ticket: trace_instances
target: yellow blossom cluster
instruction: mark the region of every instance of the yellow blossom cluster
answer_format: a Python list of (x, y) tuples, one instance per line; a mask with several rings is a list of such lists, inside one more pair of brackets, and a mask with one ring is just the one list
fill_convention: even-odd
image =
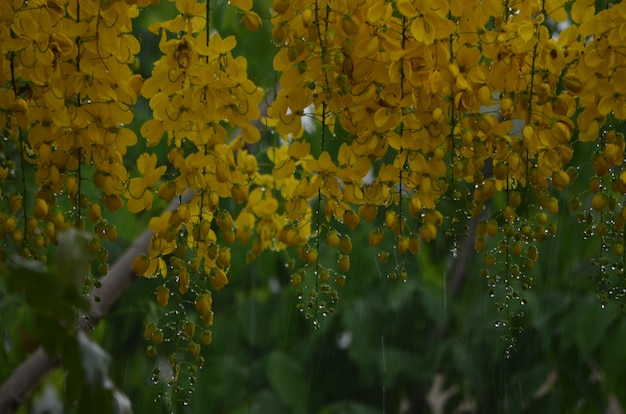
[[(154, 193), (167, 202), (178, 201), (176, 208), (151, 219), (148, 227), (154, 234), (146, 252), (133, 262), (133, 272), (148, 277), (161, 276), (164, 282), (156, 289), (156, 300), (163, 307), (174, 307), (174, 312), (165, 314), (159, 323), (148, 324), (145, 337), (151, 341), (147, 355), (156, 355), (158, 346), (166, 339), (175, 343), (169, 357), (176, 382), (182, 369), (192, 376), (197, 366), (202, 366), (201, 345), (211, 344), (213, 317), (211, 292), (228, 284), (228, 274), (231, 264), (231, 251), (227, 245), (238, 239), (247, 243), (255, 229), (261, 234), (266, 221), (272, 222), (272, 216), (277, 207), (263, 197), (257, 159), (250, 151), (251, 146), (261, 139), (260, 129), (252, 123), (259, 119), (263, 91), (248, 79), (247, 59), (232, 54), (237, 42), (234, 36), (223, 37), (210, 29), (210, 3), (193, 0), (175, 0), (177, 15), (173, 19), (153, 24), (148, 29), (160, 37), (159, 48), (162, 54), (154, 64), (151, 75), (142, 85), (140, 92), (148, 101), (153, 115), (141, 126), (140, 132), (150, 147), (157, 147), (165, 138), (167, 146), (167, 165), (159, 165), (156, 154), (143, 153), (137, 160), (137, 176), (130, 178), (125, 193), (128, 211), (136, 213), (153, 208)], [(237, 218), (224, 206), (245, 204)], [(233, 4), (251, 15), (252, 1)], [(196, 332), (194, 320), (200, 319), (203, 332)], [(189, 304), (193, 303), (197, 313), (188, 312)], [(194, 358), (191, 362), (183, 358), (183, 353)]]
[[(494, 218), (480, 222), (475, 249), (484, 250), (489, 236), (502, 235), (497, 249), (485, 255), (486, 264), (501, 263), (503, 276), (485, 274), (493, 288), (503, 282), (506, 299), (501, 308), (506, 309), (510, 299), (518, 299), (517, 287), (530, 288), (533, 278), (523, 276), (532, 269), (538, 253), (535, 243), (557, 233), (546, 213), (555, 214), (559, 208), (557, 195), (577, 178), (578, 170), (569, 164), (574, 154), (573, 140), (601, 142), (592, 163), (603, 166), (603, 174), (623, 165), (624, 141), (619, 133), (606, 140), (600, 128), (608, 115), (624, 120), (624, 98), (621, 89), (624, 7), (621, 3), (596, 13), (594, 1), (578, 0), (570, 4), (560, 0), (507, 2), (416, 0), (376, 1), (274, 0), (272, 4), (273, 39), (278, 48), (273, 68), (281, 72), (280, 89), (268, 112), (268, 122), (283, 138), (285, 145), (270, 153), (276, 180), (295, 174), (315, 186), (308, 196), (315, 199), (316, 211), (329, 226), (318, 225), (314, 234), (318, 239), (324, 227), (332, 234), (335, 220), (351, 229), (361, 220), (384, 220), (400, 251), (417, 252), (420, 240), (428, 242), (435, 238), (441, 225), (452, 228), (461, 216), (481, 217), (487, 201), (505, 199)], [(621, 210), (624, 186), (616, 173), (611, 174), (619, 198), (600, 192), (593, 207), (597, 210), (609, 200)], [(322, 126), (321, 136), (304, 133), (303, 119), (314, 118)], [(441, 208), (450, 200), (455, 206), (454, 217), (442, 217)], [(369, 244), (380, 245), (383, 228), (374, 229)], [(570, 22), (563, 31), (555, 32), (556, 24)], [(325, 149), (331, 144), (340, 149), (334, 154)], [(281, 194), (285, 200), (293, 200), (294, 194)]]
[[(194, 358), (211, 339), (212, 301), (209, 292), (227, 285), (232, 242), (249, 245), (249, 261), (266, 251), (292, 248), (303, 265), (290, 277), (307, 317), (330, 313), (351, 268), (352, 233), (361, 222), (372, 223), (367, 242), (377, 249), (380, 264), (395, 260), (389, 279), (407, 279), (406, 258), (437, 237), (461, 237), (471, 216), (476, 222), (475, 250), (483, 254), (485, 278), (508, 322), (516, 316), (511, 303), (523, 304), (521, 290), (532, 287), (531, 272), (540, 252), (537, 244), (558, 233), (550, 218), (559, 211), (561, 193), (585, 172), (575, 155), (590, 153), (591, 176), (585, 192), (569, 202), (581, 222), (589, 224), (585, 235), (601, 237), (598, 290), (602, 299), (626, 295), (615, 288), (611, 268), (626, 279), (626, 202), (625, 140), (618, 128), (626, 117), (625, 78), (626, 4), (609, 2), (603, 10), (592, 0), (465, 0), (313, 0), (231, 1), (247, 31), (239, 37), (222, 35), (211, 27), (211, 1), (173, 0), (177, 15), (151, 25), (160, 51), (147, 80), (130, 69), (142, 46), (133, 33), (132, 20), (155, 0), (12, 0), (0, 2), (0, 205), (1, 256), (16, 246), (23, 256), (38, 256), (66, 226), (88, 227), (97, 235), (91, 248), (101, 274), (108, 273), (107, 254), (99, 240), (115, 240), (118, 232), (105, 217), (119, 208), (137, 214), (153, 207), (155, 196), (177, 207), (151, 219), (148, 226), (154, 233), (147, 252), (135, 260), (132, 271), (145, 277), (164, 277), (156, 293), (157, 303), (183, 310), (165, 325), (149, 325), (146, 332), (154, 354), (168, 326)], [(248, 78), (248, 59), (233, 52), (239, 41), (263, 28), (261, 15), (268, 17), (274, 49), (273, 69), (279, 75), (275, 91), (267, 94)], [(146, 98), (152, 115), (139, 129), (149, 149), (131, 161), (127, 151), (139, 141), (131, 125), (138, 99)], [(193, 303), (205, 330), (196, 334), (194, 321), (183, 311)], [(267, 116), (261, 117), (263, 99), (268, 103)]]
[[(236, 225), (229, 211), (220, 207), (220, 199), (232, 199), (237, 203), (244, 203), (255, 194), (249, 194), (250, 185), (257, 179), (257, 161), (247, 148), (260, 140), (260, 130), (251, 123), (260, 118), (259, 106), (264, 94), (247, 76), (247, 62), (245, 58), (231, 55), (237, 40), (232, 36), (222, 38), (218, 33), (210, 34), (207, 20), (210, 4), (184, 0), (175, 2), (179, 15), (171, 20), (154, 24), (149, 29), (160, 36), (159, 48), (163, 54), (154, 66), (151, 77), (146, 80), (140, 92), (149, 101), (153, 116), (140, 129), (149, 146), (156, 146), (165, 136), (170, 149), (167, 156), (168, 164), (176, 173), (161, 181), (167, 166), (157, 167), (156, 155), (143, 154), (137, 162), (140, 176), (130, 179), (127, 194), (129, 211), (137, 212), (152, 207), (154, 185), (160, 181), (156, 194), (167, 202), (188, 193), (191, 200), (180, 204), (175, 211), (152, 219), (150, 229), (155, 233), (147, 257), (140, 258), (136, 263), (138, 273), (147, 276), (161, 275), (166, 278), (168, 266), (163, 259), (173, 253), (185, 258), (187, 249), (192, 252), (193, 270), (208, 276), (216, 290), (228, 283), (226, 274), (230, 265), (228, 250), (223, 243), (232, 243), (236, 236), (245, 241), (250, 238), (247, 224), (254, 226), (255, 219), (247, 220), (243, 214)], [(251, 211), (259, 211), (258, 201), (253, 199)], [(237, 138), (229, 140), (230, 135), (236, 130)], [(224, 239), (218, 241), (217, 229)]]
[[(129, 148), (137, 143), (136, 133), (128, 127), (134, 116), (134, 108), (142, 81), (130, 68), (141, 46), (132, 33), (131, 20), (139, 15), (137, 2), (115, 2), (64, 0), (4, 1), (0, 6), (0, 121), (3, 141), (3, 161), (0, 170), (4, 200), (10, 199), (0, 218), (3, 239), (9, 238), (24, 256), (37, 256), (48, 244), (56, 242), (57, 232), (71, 225), (84, 228), (88, 219), (98, 237), (93, 244), (93, 252), (103, 258), (107, 254), (100, 251), (100, 239), (116, 240), (116, 229), (102, 217), (102, 206), (114, 212), (123, 206), (121, 195), (126, 191), (128, 172), (123, 159)], [(96, 188), (89, 193), (99, 195), (89, 198), (84, 190), (87, 182)], [(100, 272), (105, 275), (109, 266), (101, 260)]]

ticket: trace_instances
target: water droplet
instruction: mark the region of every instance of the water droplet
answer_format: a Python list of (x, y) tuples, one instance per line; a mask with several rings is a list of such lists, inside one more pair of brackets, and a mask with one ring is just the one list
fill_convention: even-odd
[(190, 404), (190, 400), (186, 399), (184, 401), (183, 399), (183, 404), (184, 406), (188, 406)]

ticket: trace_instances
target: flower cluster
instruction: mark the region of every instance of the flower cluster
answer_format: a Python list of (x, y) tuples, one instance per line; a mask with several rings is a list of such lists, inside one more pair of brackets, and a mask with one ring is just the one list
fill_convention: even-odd
[[(603, 307), (611, 300), (624, 298), (626, 292), (623, 287), (626, 279), (626, 258), (624, 251), (626, 236), (624, 229), (626, 214), (626, 174), (624, 170), (624, 154), (625, 148), (623, 132), (614, 130), (626, 117), (626, 107), (622, 79), (625, 74), (624, 39), (619, 32), (626, 28), (625, 5), (617, 3), (610, 8), (596, 12), (593, 3), (577, 2), (572, 6), (571, 17), (576, 24), (564, 32), (561, 43), (566, 50), (577, 55), (577, 59), (562, 78), (562, 85), (577, 101), (580, 111), (575, 121), (580, 142), (589, 142), (594, 147), (591, 156), (592, 174), (589, 178), (587, 197), (576, 197), (571, 200), (571, 208), (578, 212), (578, 221), (587, 225), (584, 237), (594, 236), (600, 239), (601, 250), (597, 259), (592, 262), (596, 268), (597, 293)], [(590, 198), (591, 202), (584, 202), (585, 198)]]
[[(263, 9), (272, 25), (273, 68), (280, 76), (275, 92), (267, 94), (249, 79), (247, 58), (233, 54), (239, 38), (221, 35), (210, 27), (211, 1), (175, 0), (176, 17), (151, 25), (161, 52), (149, 78), (144, 80), (131, 69), (141, 45), (132, 33), (132, 21), (153, 0), (19, 0), (0, 3), (0, 244), (0, 261), (12, 248), (25, 256), (41, 258), (60, 230), (72, 226), (94, 230), (92, 249), (100, 274), (108, 273), (108, 254), (101, 244), (118, 236), (107, 215), (124, 207), (132, 214), (152, 209), (156, 196), (176, 207), (150, 220), (149, 227), (154, 233), (147, 252), (132, 263), (135, 274), (163, 279), (155, 294), (158, 304), (176, 308), (146, 330), (151, 355), (165, 339), (175, 338), (171, 362), (174, 372), (183, 366), (178, 351), (199, 358), (200, 344), (210, 344), (213, 317), (211, 292), (227, 285), (233, 241), (249, 245), (248, 261), (267, 250), (295, 252), (302, 265), (290, 276), (302, 311), (317, 324), (319, 315), (331, 313), (351, 270), (352, 234), (361, 222), (371, 223), (368, 241), (391, 280), (407, 280), (408, 257), (439, 237), (451, 237), (453, 250), (469, 226), (468, 216), (476, 221), (474, 248), (483, 255), (485, 279), (509, 330), (525, 302), (522, 290), (530, 288), (540, 243), (558, 233), (552, 218), (560, 209), (561, 193), (589, 170), (588, 188), (569, 202), (587, 228), (585, 235), (600, 237), (602, 249), (596, 263), (598, 294), (603, 302), (623, 296), (626, 277), (626, 201), (625, 140), (618, 128), (626, 117), (625, 46), (626, 5), (608, 2), (604, 11), (588, 0), (453, 1), (439, 0), (273, 0), (271, 6), (246, 0), (229, 1), (249, 33), (261, 30)], [(139, 129), (149, 149), (130, 162), (127, 150), (139, 141), (130, 126), (140, 94), (150, 104), (151, 116)], [(266, 117), (259, 110), (264, 98), (269, 102)], [(578, 168), (587, 155), (591, 169)]]
[[(247, 59), (231, 54), (237, 43), (234, 36), (223, 37), (218, 33), (211, 33), (209, 23), (210, 3), (191, 0), (177, 0), (175, 4), (179, 14), (170, 20), (153, 24), (149, 29), (160, 37), (159, 48), (162, 54), (141, 89), (141, 95), (149, 101), (153, 116), (142, 125), (140, 132), (151, 148), (166, 138), (169, 151), (167, 155), (168, 166), (157, 166), (157, 155), (143, 154), (137, 161), (139, 176), (131, 178), (125, 194), (130, 212), (138, 212), (152, 207), (154, 191), (165, 201), (179, 200), (177, 208), (151, 220), (150, 228), (154, 233), (147, 253), (136, 259), (132, 267), (136, 273), (148, 277), (161, 276), (165, 281), (157, 290), (157, 301), (163, 306), (168, 306), (173, 296), (175, 310), (165, 315), (159, 326), (150, 324), (145, 336), (153, 342), (147, 352), (152, 355), (165, 337), (176, 342), (169, 359), (173, 370), (185, 369), (192, 371), (202, 361), (186, 362), (179, 353), (182, 348), (193, 357), (199, 357), (200, 344), (208, 345), (211, 341), (210, 327), (213, 322), (210, 291), (220, 289), (228, 283), (231, 254), (228, 245), (237, 237), (245, 241), (258, 218), (262, 222), (272, 215), (272, 206), (260, 198), (260, 189), (251, 192), (250, 187), (257, 184), (258, 161), (250, 152), (250, 146), (260, 140), (260, 130), (252, 123), (260, 118), (259, 106), (263, 98), (263, 91), (247, 78)], [(249, 205), (236, 220), (220, 200), (233, 200), (233, 204)], [(195, 303), (196, 315), (206, 330), (196, 335), (194, 318), (185, 305)], [(250, 4), (239, 4), (239, 8), (252, 8)]]
[[(128, 126), (134, 118), (134, 108), (142, 81), (130, 68), (140, 48), (139, 42), (132, 34), (131, 20), (140, 14), (137, 2), (118, 2), (53, 0), (3, 2), (1, 7), (0, 46), (0, 120), (3, 150), (0, 171), (3, 203), (9, 205), (0, 218), (2, 240), (5, 247), (15, 246), (22, 255), (44, 258), (42, 249), (55, 242), (57, 233), (69, 226), (86, 227), (88, 222), (95, 235), (92, 250), (99, 263), (98, 270), (103, 275), (107, 273), (106, 252), (101, 247), (101, 240), (116, 240), (116, 228), (102, 217), (102, 207), (114, 212), (123, 206), (121, 195), (126, 191), (128, 172), (123, 160), (127, 150), (137, 142), (136, 134)], [(95, 186), (95, 190), (85, 191), (87, 184)]]
[[(557, 233), (548, 216), (559, 211), (558, 193), (573, 183), (579, 172), (569, 164), (574, 155), (574, 140), (600, 142), (592, 163), (605, 166), (604, 173), (623, 164), (623, 137), (614, 134), (608, 142), (599, 131), (608, 114), (622, 120), (626, 114), (619, 80), (623, 70), (621, 49), (622, 5), (596, 13), (593, 3), (576, 0), (570, 10), (563, 1), (459, 2), (409, 0), (360, 2), (312, 0), (275, 0), (272, 5), (273, 38), (278, 48), (273, 67), (281, 72), (280, 90), (268, 113), (269, 122), (283, 138), (286, 148), (281, 147), (270, 154), (277, 180), (294, 174), (317, 189), (306, 195), (316, 200), (314, 246), (325, 228), (332, 237), (338, 224), (352, 229), (360, 220), (371, 221), (383, 216), (386, 226), (373, 229), (369, 243), (379, 246), (387, 228), (400, 252), (418, 252), (420, 241), (429, 242), (437, 236), (439, 227), (446, 226), (454, 236), (463, 229), (454, 226), (467, 215), (480, 218), (491, 199), (498, 210), (494, 216), (479, 223), (475, 249), (485, 250), (488, 236), (499, 236), (498, 247), (484, 255), (486, 265), (499, 264), (497, 273), (483, 272), (493, 290), (500, 285), (503, 299), (497, 306), (511, 318), (510, 301), (524, 302), (517, 290), (532, 286), (531, 271), (539, 253), (535, 244)], [(621, 210), (623, 192), (616, 197), (606, 194), (610, 186), (599, 186), (594, 199), (614, 200), (612, 206)], [(302, 120), (313, 117), (321, 126), (321, 136), (305, 134)], [(569, 21), (571, 25), (555, 36), (555, 24)], [(619, 171), (612, 175), (613, 190), (620, 190)], [(449, 203), (453, 204), (450, 221), (442, 217)], [(407, 275), (401, 264), (389, 276)], [(319, 289), (321, 272), (317, 271), (313, 291)], [(283, 200), (294, 200), (293, 193), (282, 193)], [(329, 144), (339, 151), (328, 152)], [(389, 254), (381, 251), (384, 262)]]

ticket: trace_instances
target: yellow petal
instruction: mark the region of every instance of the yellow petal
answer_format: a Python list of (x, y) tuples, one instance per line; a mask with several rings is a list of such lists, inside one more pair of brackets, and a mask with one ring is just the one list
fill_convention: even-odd
[(195, 0), (176, 0), (176, 6), (178, 10), (179, 10), (181, 14), (187, 14), (192, 11), (194, 7), (197, 4)]
[(300, 140), (295, 140), (289, 144), (289, 148), (287, 154), (291, 157), (299, 159), (307, 156), (310, 152), (310, 143)]
[(225, 273), (222, 269), (216, 269), (215, 273), (211, 273), (211, 277), (210, 275), (212, 285), (214, 289), (220, 289), (227, 284), (228, 284), (228, 279)]
[(424, 18), (416, 18), (413, 22), (411, 26), (411, 32), (413, 36), (418, 42), (422, 42), (428, 45), (433, 43), (435, 37), (434, 28), (431, 23)]
[(143, 124), (140, 131), (142, 136), (147, 139), (147, 146), (154, 146), (158, 145), (164, 134), (163, 126), (162, 121), (155, 119), (150, 119)]
[(334, 171), (335, 167), (334, 163), (333, 162), (328, 151), (325, 151), (320, 154), (319, 160), (319, 164), (322, 171)]
[(595, 12), (595, 0), (576, 0), (572, 6), (571, 11), (571, 17), (574, 22), (579, 25), (587, 20), (593, 16)]
[(230, 5), (234, 6), (244, 11), (247, 11), (251, 9), (253, 4), (252, 5), (252, 0), (231, 0), (229, 1)]
[(256, 32), (260, 29), (262, 25), (262, 21), (259, 15), (253, 11), (249, 11), (243, 16), (242, 20), (247, 29), (251, 32)]
[(376, 2), (368, 9), (367, 14), (367, 20), (372, 23), (376, 24), (380, 21), (388, 20), (391, 16), (393, 11), (390, 2), (384, 2)]
[(610, 113), (613, 109), (616, 103), (616, 98), (615, 100), (614, 96), (610, 95), (611, 96), (604, 96), (600, 101), (598, 104), (598, 110), (601, 115), (606, 115)]
[(535, 34), (535, 26), (528, 22), (526, 23), (521, 25), (518, 29), (518, 33), (521, 38), (525, 41), (527, 41), (531, 39)]
[(363, 177), (368, 173), (371, 168), (371, 162), (369, 158), (367, 157), (359, 157), (355, 163), (352, 168), (352, 171), (355, 175), (359, 177)]
[(374, 55), (378, 51), (379, 47), (379, 41), (378, 37), (374, 36), (369, 36), (364, 38), (356, 44), (355, 48), (355, 52), (358, 57), (370, 57)]
[(278, 208), (278, 201), (273, 198), (267, 198), (262, 200), (251, 207), (253, 211), (257, 216), (269, 216), (273, 214)]
[(280, 180), (284, 179), (293, 175), (295, 171), (295, 162), (291, 159), (287, 159), (283, 164), (275, 166), (273, 173), (275, 179)]
[(413, 6), (410, 1), (401, 1), (396, 4), (397, 7), (399, 12), (404, 16), (408, 18), (411, 18), (418, 15), (417, 11)]
[(374, 116), (374, 124), (375, 124), (377, 128), (381, 128), (386, 125), (390, 118), (390, 114), (387, 108), (379, 108), (376, 112)]
[(558, 0), (550, 0), (546, 2), (546, 12), (547, 16), (556, 22), (559, 23), (566, 21), (568, 17), (563, 2)]
[(139, 157), (137, 161), (137, 166), (140, 173), (145, 174), (150, 171), (154, 169), (156, 165), (157, 159), (155, 154), (142, 153)]

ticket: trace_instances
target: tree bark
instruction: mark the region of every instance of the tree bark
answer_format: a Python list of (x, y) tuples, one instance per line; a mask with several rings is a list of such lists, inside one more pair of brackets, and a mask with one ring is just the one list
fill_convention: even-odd
[(458, 297), (469, 273), (469, 269), (472, 259), (476, 254), (474, 250), (474, 242), (476, 235), (476, 228), (479, 218), (472, 218), (468, 220), (468, 231), (467, 235), (460, 245), (456, 256), (451, 263), (451, 274), (449, 286), (450, 295), (454, 298)]
[(25, 398), (39, 383), (48, 373), (58, 366), (59, 361), (51, 359), (41, 346), (36, 351), (31, 354), (26, 360), (15, 369), (9, 379), (4, 383), (0, 389), (0, 413), (12, 413), (16, 411)]

